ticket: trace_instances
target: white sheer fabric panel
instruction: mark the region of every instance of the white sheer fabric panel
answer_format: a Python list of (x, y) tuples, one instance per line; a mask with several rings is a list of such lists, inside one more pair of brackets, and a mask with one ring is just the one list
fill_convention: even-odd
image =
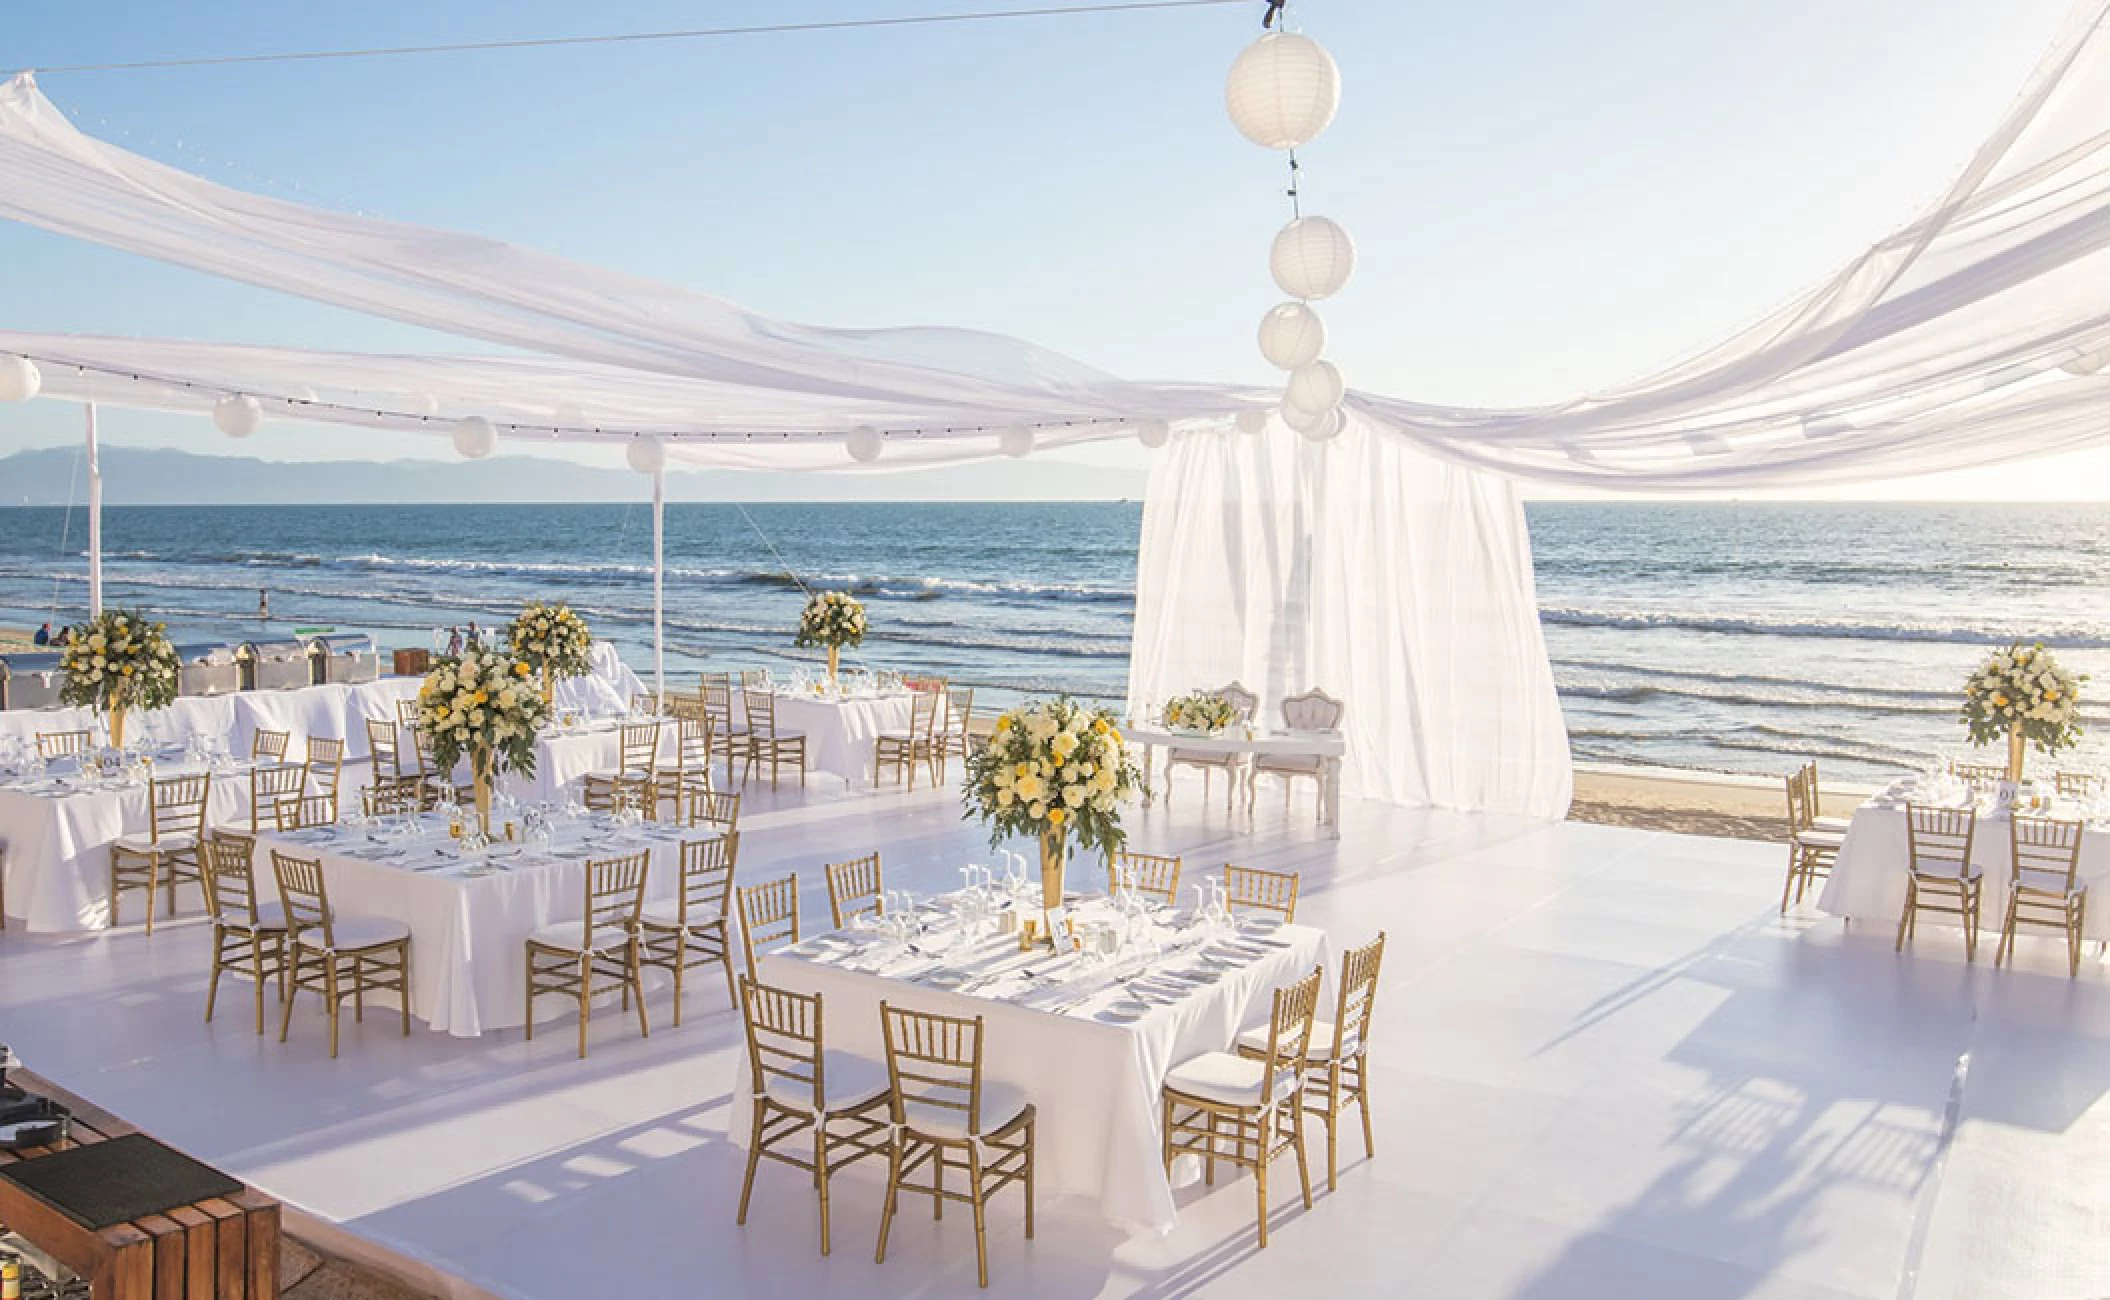
[(1177, 437), (1153, 470), (1144, 518), (1128, 705), (1139, 714), (1180, 693), (1237, 680), (1259, 692), (1261, 720), (1278, 726), (1280, 701), (1315, 687), (1345, 702), (1345, 791), (1396, 802), (1557, 817), (1565, 813), (1573, 788), (1567, 737), (1540, 631), (1525, 519), (1512, 487), (1503, 479), (1441, 462), (1358, 422), (1329, 444), (1315, 446), (1277, 424), (1262, 436), (1197, 431)]

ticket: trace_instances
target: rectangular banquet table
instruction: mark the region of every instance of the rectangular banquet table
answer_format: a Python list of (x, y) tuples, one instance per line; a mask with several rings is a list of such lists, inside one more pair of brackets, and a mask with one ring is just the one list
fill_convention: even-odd
[(1146, 804), (1155, 800), (1153, 769), (1157, 748), (1166, 748), (1166, 778), (1169, 784), (1172, 751), (1214, 754), (1316, 758), (1322, 767), (1320, 821), (1328, 828), (1329, 838), (1339, 839), (1340, 760), (1345, 753), (1345, 737), (1338, 731), (1229, 730), (1219, 735), (1200, 735), (1147, 726), (1133, 726), (1123, 732), (1128, 742), (1143, 748), (1142, 771)]
[[(1274, 988), (1293, 982), (1327, 959), (1323, 931), (1286, 925), (1252, 945), (1253, 954), (1181, 997), (1156, 1005), (1134, 1023), (1113, 1023), (1104, 1017), (1122, 990), (1100, 970), (1082, 968), (1074, 954), (1058, 959), (1044, 948), (1031, 958), (1019, 954), (1015, 935), (999, 936), (947, 957), (950, 968), (974, 973), (1022, 964), (1046, 977), (1020, 998), (1016, 978), (958, 991), (929, 985), (931, 960), (873, 970), (846, 968), (862, 961), (851, 944), (865, 938), (867, 954), (884, 945), (852, 931), (762, 956), (757, 967), (763, 983), (824, 997), (826, 1046), (884, 1062), (879, 1002), (949, 1015), (984, 1018), (984, 1079), (1018, 1086), (1037, 1107), (1037, 1180), (1044, 1192), (1092, 1198), (1108, 1221), (1126, 1227), (1168, 1231), (1177, 1219), (1171, 1184), (1163, 1168), (1159, 1130), (1161, 1083), (1172, 1067), (1202, 1052), (1229, 1049), (1240, 1030), (1266, 1021)], [(744, 1145), (749, 1137), (751, 1083), (743, 1047), (733, 1088), (732, 1140)], [(1149, 971), (1195, 969), (1197, 951), (1214, 943), (1182, 932)]]
[(872, 780), (876, 739), (882, 731), (905, 731), (910, 727), (913, 693), (904, 690), (846, 696), (830, 696), (797, 692), (778, 692), (774, 706), (778, 731), (805, 733), (808, 770), (835, 775), (851, 786)]
[[(558, 824), (553, 857), (541, 857), (518, 843), (497, 845), (490, 874), (476, 874), (448, 833), (446, 819), (426, 813), (413, 840), (392, 839), (377, 828), (342, 825), (260, 837), (256, 854), (259, 897), (277, 898), (271, 850), (322, 861), (331, 908), (343, 916), (383, 916), (411, 927), (412, 1015), (458, 1038), (524, 1025), (524, 941), (538, 927), (582, 918), (587, 860), (651, 851), (646, 901), (674, 897), (679, 878), (681, 841), (701, 834), (649, 823), (626, 831), (601, 816)], [(536, 1014), (553, 1019), (575, 1010), (575, 1003), (553, 997), (539, 1000)]]
[[(0, 845), (5, 845), (6, 904), (9, 920), (35, 932), (76, 932), (106, 928), (109, 923), (109, 847), (122, 834), (145, 831), (148, 825), (148, 790), (144, 780), (87, 785), (77, 775), (49, 778), (17, 778), (0, 782)], [(250, 805), (248, 760), (222, 761), (209, 784), (207, 825), (247, 826)], [(209, 770), (197, 762), (165, 761), (156, 764), (155, 775), (171, 778)], [(144, 922), (144, 891), (127, 895), (128, 922)], [(195, 888), (186, 885), (178, 906), (200, 907)]]
[[(385, 677), (372, 682), (323, 684), (278, 691), (246, 691), (207, 697), (181, 697), (162, 709), (130, 712), (125, 726), (128, 743), (184, 743), (193, 738), (226, 738), (232, 753), (247, 754), (254, 729), (287, 730), (296, 739), (290, 753), (299, 756), (301, 739), (312, 736), (345, 740), (347, 760), (354, 761), (368, 757), (365, 719), (396, 720), (396, 701), (414, 697), (422, 679)], [(0, 737), (13, 736), (32, 744), (37, 733), (84, 729), (103, 739), (102, 720), (92, 709), (70, 708), (0, 710)]]
[[(1905, 792), (1895, 786), (1857, 808), (1817, 905), (1824, 913), (1895, 927), (1906, 899), (1909, 852)], [(1998, 932), (2005, 917), (2011, 864), (2009, 821), (2007, 811), (1980, 809), (1972, 844), (1972, 860), (1984, 871), (1981, 928)], [(2080, 883), (2097, 884), (2110, 878), (2110, 827), (2097, 821), (2083, 832), (2079, 871)], [(2110, 940), (2110, 907), (2089, 907), (2084, 933), (2091, 939)], [(2071, 818), (2079, 816), (2079, 809), (2056, 804), (2044, 815)], [(1932, 915), (1923, 918), (1930, 924), (1944, 920)]]

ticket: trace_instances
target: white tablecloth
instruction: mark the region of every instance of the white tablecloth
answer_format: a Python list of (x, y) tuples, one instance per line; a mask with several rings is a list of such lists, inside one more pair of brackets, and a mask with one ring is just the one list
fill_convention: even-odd
[[(1083, 1195), (1097, 1201), (1106, 1220), (1125, 1227), (1168, 1230), (1177, 1219), (1171, 1184), (1163, 1169), (1159, 1126), (1162, 1081), (1172, 1067), (1203, 1052), (1230, 1048), (1238, 1032), (1268, 1018), (1274, 988), (1292, 982), (1326, 960), (1326, 939), (1322, 931), (1291, 925), (1274, 933), (1284, 944), (1169, 1006), (1158, 1006), (1134, 1025), (1109, 1024), (1094, 1017), (1104, 997), (1065, 1014), (841, 968), (782, 951), (761, 958), (758, 974), (764, 983), (825, 997), (827, 1046), (884, 1061), (879, 1001), (955, 1016), (984, 1016), (984, 1079), (1017, 1085), (1037, 1107), (1037, 1180), (1045, 1193)], [(730, 1135), (744, 1147), (751, 1122), (748, 1064), (741, 1054)]]
[[(1817, 900), (1821, 911), (1855, 920), (1896, 926), (1906, 899), (1909, 852), (1906, 809), (1901, 804), (1872, 800), (1856, 810), (1830, 876)], [(2004, 920), (2011, 866), (2010, 823), (2005, 813), (1980, 813), (1973, 838), (1972, 859), (1984, 872), (1981, 925), (1997, 933)], [(2082, 882), (2094, 884), (2110, 878), (2110, 833), (2094, 828), (2084, 831), (2079, 874)], [(2084, 930), (2089, 939), (2110, 940), (2110, 906), (2098, 906), (2102, 899), (2092, 896)], [(1929, 916), (1922, 921), (1933, 925), (1944, 918)]]
[(912, 693), (902, 692), (839, 699), (803, 694), (779, 694), (774, 712), (779, 731), (799, 731), (806, 735), (808, 769), (834, 775), (853, 785), (871, 780), (877, 736), (885, 730), (906, 730), (911, 723)]
[[(234, 730), (235, 696), (231, 694), (211, 697), (181, 697), (164, 709), (127, 714), (126, 737), (128, 743), (184, 741), (193, 735), (230, 736)], [(27, 745), (33, 743), (37, 733), (89, 729), (102, 739), (102, 720), (96, 712), (86, 708), (70, 707), (55, 709), (24, 709), (0, 711), (0, 737), (15, 736)]]
[[(329, 684), (278, 691), (250, 691), (211, 697), (181, 697), (163, 709), (127, 714), (127, 743), (184, 742), (196, 735), (226, 738), (233, 753), (247, 755), (255, 728), (290, 731), (296, 739), (290, 754), (299, 757), (301, 739), (311, 735), (346, 740), (346, 759), (355, 761), (369, 756), (364, 721), (368, 718), (394, 721), (396, 700), (414, 697), (421, 679), (392, 677), (359, 684)], [(87, 728), (101, 733), (100, 716), (85, 708), (0, 711), (0, 736), (14, 735), (29, 743), (40, 732)]]
[[(148, 794), (144, 783), (121, 789), (102, 788), (53, 797), (0, 786), (0, 844), (5, 844), (6, 906), (9, 921), (34, 932), (76, 932), (105, 928), (109, 920), (109, 845), (123, 833), (144, 831), (148, 823)], [(250, 804), (247, 768), (215, 776), (208, 797), (208, 823), (246, 826)], [(145, 921), (145, 894), (129, 893), (123, 918), (128, 925)], [(180, 776), (194, 769), (178, 763), (162, 763), (157, 770), (163, 776)], [(178, 904), (194, 911), (201, 906), (195, 890), (185, 887)]]
[[(258, 846), (260, 894), (277, 897), (269, 850), (322, 859), (331, 905), (340, 916), (386, 916), (411, 927), (412, 1015), (435, 1028), (461, 1038), (524, 1025), (524, 940), (538, 927), (583, 916), (586, 844), (597, 857), (623, 856), (647, 847), (654, 853), (645, 891), (648, 900), (673, 897), (679, 877), (678, 836), (622, 843), (609, 832), (577, 828), (559, 840), (579, 857), (537, 862), (522, 856), (506, 859), (512, 869), (481, 877), (465, 877), (442, 822), (426, 818), (435, 830), (406, 861), (382, 862), (354, 854), (379, 849), (359, 828), (339, 827), (332, 842), (303, 844), (298, 837), (263, 836)], [(576, 1014), (576, 1002), (551, 996), (537, 1001), (537, 1022)]]

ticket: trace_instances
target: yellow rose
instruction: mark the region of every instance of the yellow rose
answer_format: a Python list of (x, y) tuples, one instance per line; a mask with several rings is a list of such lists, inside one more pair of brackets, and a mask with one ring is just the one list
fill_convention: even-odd
[(1063, 823), (1066, 817), (1066, 812), (1061, 808), (1055, 808), (1048, 813), (1048, 820), (1051, 825), (1059, 826)]

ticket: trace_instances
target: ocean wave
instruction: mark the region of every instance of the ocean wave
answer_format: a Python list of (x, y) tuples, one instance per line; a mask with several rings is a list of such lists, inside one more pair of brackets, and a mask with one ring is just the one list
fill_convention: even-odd
[(1893, 622), (1756, 615), (1715, 616), (1671, 611), (1640, 611), (1548, 606), (1540, 608), (1541, 622), (1555, 625), (1630, 630), (1673, 630), (1802, 638), (1982, 644), (2038, 639), (2055, 648), (2110, 648), (2110, 627), (2097, 623), (2080, 623), (2059, 627), (2020, 627), (1989, 621)]

